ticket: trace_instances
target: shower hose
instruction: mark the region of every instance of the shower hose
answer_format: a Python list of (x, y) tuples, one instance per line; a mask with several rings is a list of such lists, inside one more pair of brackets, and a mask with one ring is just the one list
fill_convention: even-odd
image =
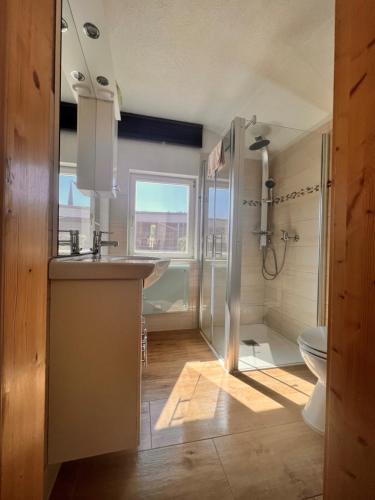
[[(278, 265), (276, 252), (274, 247), (272, 243), (271, 243), (266, 246), (262, 248), (262, 274), (265, 280), (274, 280), (281, 272), (284, 266), (285, 262), (287, 246), (287, 240), (284, 240), (284, 248), (282, 261), (280, 268)], [(266, 263), (268, 253), (269, 249), (272, 252), (274, 264), (274, 270), (272, 271), (268, 270)]]

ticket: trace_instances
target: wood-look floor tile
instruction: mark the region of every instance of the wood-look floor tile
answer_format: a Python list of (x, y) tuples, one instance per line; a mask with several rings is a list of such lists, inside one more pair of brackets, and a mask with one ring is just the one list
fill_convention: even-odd
[(191, 397), (200, 374), (200, 369), (207, 364), (214, 363), (218, 364), (212, 353), (197, 331), (189, 331), (185, 332), (174, 332), (150, 334), (148, 348), (148, 367), (143, 370), (142, 381), (142, 400), (147, 401), (165, 399), (171, 395), (172, 391), (180, 393), (183, 398)]
[(151, 438), (151, 424), (150, 411), (149, 402), (145, 402), (141, 404), (141, 411), (140, 434), (140, 441), (138, 449), (143, 450), (149, 449), (152, 447)]
[(153, 370), (152, 367), (143, 375), (142, 386), (142, 401), (149, 401), (168, 398), (173, 393), (171, 392), (177, 393), (184, 398), (191, 397), (199, 378), (199, 371), (190, 367), (189, 363), (186, 364), (175, 369), (175, 367), (163, 366), (164, 370)]
[(301, 410), (309, 397), (290, 386), (261, 373), (252, 372), (251, 377), (239, 378), (223, 372), (219, 376), (214, 369), (213, 375), (207, 371), (200, 375), (193, 394), (189, 397), (183, 397), (179, 391), (171, 393), (168, 399), (150, 402), (150, 407), (152, 434), (152, 444), (153, 448), (229, 434), (286, 423), (301, 421)]
[(311, 391), (309, 387), (305, 392), (271, 375), (266, 371), (254, 371), (250, 372), (237, 374), (237, 376), (242, 382), (265, 395), (277, 401), (284, 406), (295, 407), (299, 407), (302, 409), (308, 400), (311, 392), (314, 386), (311, 383)]
[[(64, 464), (50, 500), (148, 500), (234, 498), (231, 491), (213, 442), (209, 439), (218, 436), (215, 442), (237, 498), (248, 500), (285, 498), (289, 500), (311, 497), (321, 492), (321, 456), (317, 450), (321, 438), (308, 429), (301, 421), (300, 411), (307, 400), (315, 381), (307, 368), (303, 366), (247, 372), (234, 376), (226, 373), (197, 331), (151, 333), (149, 347), (149, 367), (143, 371), (141, 436), (139, 453), (118, 453)], [(278, 489), (273, 498), (270, 493), (277, 482)], [(318, 489), (309, 488), (314, 478)]]
[(148, 450), (134, 454), (118, 453), (85, 460), (79, 462), (79, 478), (76, 488), (74, 500), (177, 500), (213, 500), (219, 498), (223, 500), (233, 499), (230, 489), (212, 440), (154, 450)]
[(324, 439), (319, 435), (311, 430), (303, 422), (298, 422), (244, 433), (216, 438), (214, 442), (233, 492), (235, 499), (270, 500), (301, 500), (322, 493), (322, 476)]
[(260, 371), (261, 372), (282, 382), (297, 390), (298, 390), (307, 395), (311, 395), (317, 380), (310, 370), (309, 371), (305, 365), (298, 365), (294, 366), (291, 366), (279, 368), (274, 368)]

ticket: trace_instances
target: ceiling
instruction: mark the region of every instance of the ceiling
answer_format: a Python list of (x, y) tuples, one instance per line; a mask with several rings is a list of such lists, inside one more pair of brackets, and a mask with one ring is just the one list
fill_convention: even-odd
[[(222, 133), (235, 115), (250, 118), (255, 113), (258, 120), (307, 130), (324, 121), (331, 115), (333, 95), (334, 5), (334, 0), (137, 0), (107, 0), (103, 1), (110, 40), (115, 75), (123, 97), (123, 110), (135, 113), (201, 123), (215, 132)], [(71, 100), (68, 83), (62, 81), (62, 99)]]

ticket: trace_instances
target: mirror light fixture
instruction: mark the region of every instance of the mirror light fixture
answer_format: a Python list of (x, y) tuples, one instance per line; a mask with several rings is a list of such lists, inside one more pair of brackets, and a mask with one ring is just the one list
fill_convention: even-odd
[(79, 71), (75, 70), (71, 72), (71, 75), (74, 80), (81, 82), (85, 80), (85, 76)]
[(100, 36), (100, 32), (97, 26), (92, 23), (88, 22), (86, 22), (83, 26), (84, 33), (90, 38), (94, 39), (98, 39)]

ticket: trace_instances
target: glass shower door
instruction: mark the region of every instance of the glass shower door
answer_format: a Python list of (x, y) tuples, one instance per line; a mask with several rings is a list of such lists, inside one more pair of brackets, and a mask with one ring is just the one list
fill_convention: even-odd
[(229, 131), (223, 139), (225, 154), (225, 165), (220, 169), (216, 171), (214, 179), (208, 178), (206, 169), (204, 170), (202, 218), (202, 259), (200, 327), (206, 338), (221, 360), (228, 371), (237, 369), (240, 308), (241, 256), (241, 251), (238, 216), (240, 206), (239, 193), (240, 180), (243, 173), (243, 152), (245, 120), (237, 117), (232, 123)]
[(207, 176), (207, 162), (203, 163), (203, 186), (202, 201), (203, 205), (202, 216), (202, 226), (203, 230), (202, 251), (201, 287), (200, 322), (201, 329), (209, 343), (212, 343), (212, 301), (213, 279), (214, 253), (214, 211), (215, 189), (215, 181)]
[(221, 358), (225, 359), (226, 351), (226, 332), (225, 328), (226, 320), (226, 301), (227, 285), (228, 263), (229, 210), (230, 194), (230, 181), (229, 177), (230, 167), (230, 162), (228, 161), (223, 169), (216, 172), (215, 179), (214, 204), (214, 230), (213, 243), (214, 251), (213, 280), (212, 300), (213, 304), (212, 313), (212, 345)]
[(203, 229), (201, 294), (200, 323), (201, 329), (207, 339), (223, 359), (225, 355), (225, 312), (227, 277), (228, 253), (229, 207), (229, 165), (216, 174), (214, 179), (207, 176), (207, 164), (204, 169), (203, 208), (203, 216), (202, 221)]

